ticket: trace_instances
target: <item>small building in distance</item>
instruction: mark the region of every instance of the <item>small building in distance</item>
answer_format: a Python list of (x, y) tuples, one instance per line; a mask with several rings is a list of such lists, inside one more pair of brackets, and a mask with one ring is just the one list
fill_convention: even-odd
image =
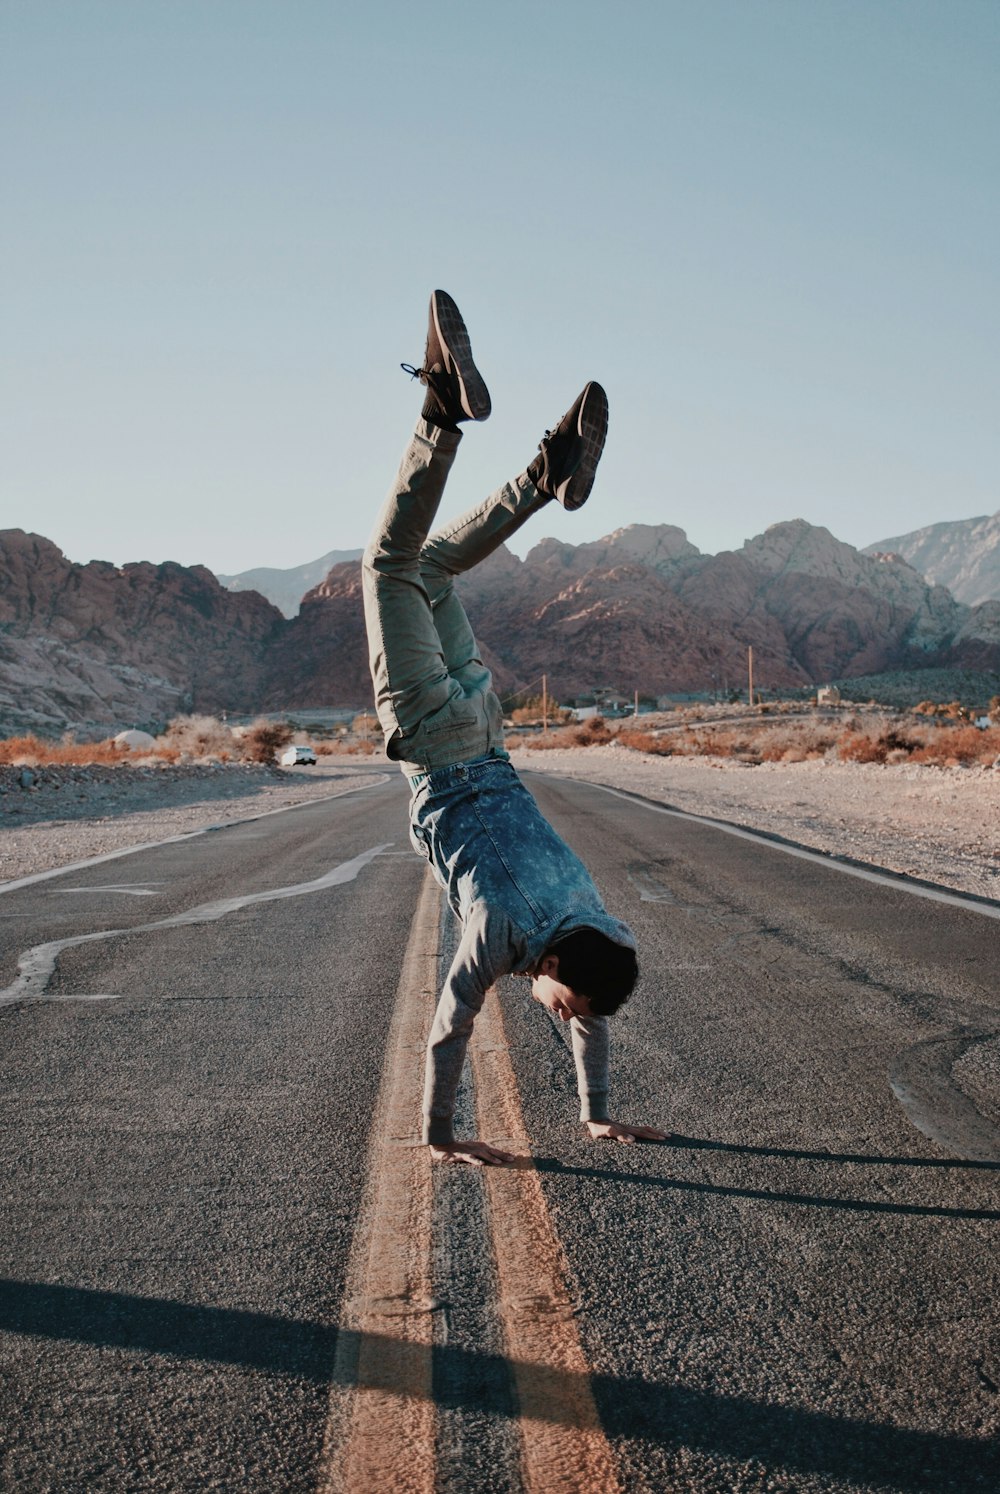
[(841, 703), (841, 695), (839, 689), (835, 686), (830, 686), (820, 687), (817, 691), (817, 705), (836, 705)]

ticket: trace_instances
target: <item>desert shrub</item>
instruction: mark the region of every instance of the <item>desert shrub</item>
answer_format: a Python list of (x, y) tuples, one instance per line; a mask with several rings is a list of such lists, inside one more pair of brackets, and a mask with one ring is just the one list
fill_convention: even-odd
[(609, 742), (613, 736), (603, 717), (595, 716), (572, 728), (573, 738), (575, 745), (584, 746), (600, 745)]
[(929, 736), (925, 744), (912, 752), (910, 760), (916, 763), (935, 765), (945, 765), (953, 762), (961, 765), (992, 764), (1000, 751), (1000, 728), (989, 728), (983, 731), (971, 725), (941, 728)]
[(899, 754), (906, 756), (922, 745), (921, 741), (914, 737), (903, 733), (895, 728), (891, 727), (881, 733), (878, 739), (879, 744), (884, 747), (886, 757), (891, 754), (895, 756), (896, 760), (900, 760)]
[(233, 734), (225, 724), (213, 716), (191, 714), (177, 716), (170, 721), (165, 731), (157, 740), (155, 751), (159, 755), (162, 749), (176, 749), (177, 755), (193, 757), (220, 756), (224, 752), (231, 755), (234, 750)]
[(661, 735), (636, 729), (626, 729), (619, 732), (617, 740), (622, 745), (634, 751), (655, 755), (670, 756), (675, 754), (675, 744), (671, 734), (665, 733)]
[(685, 749), (696, 755), (706, 755), (721, 758), (757, 758), (753, 744), (740, 732), (707, 731), (702, 733), (692, 734), (686, 741)]
[(245, 760), (264, 763), (272, 762), (277, 754), (290, 742), (293, 734), (291, 727), (285, 722), (277, 722), (260, 719), (251, 725), (244, 734), (240, 742), (242, 756)]
[(540, 732), (523, 740), (518, 738), (515, 745), (531, 750), (551, 750), (559, 748), (568, 748), (578, 745), (575, 740), (575, 727), (566, 727), (544, 732)]
[(763, 762), (787, 762), (804, 760), (806, 750), (806, 746), (800, 734), (786, 731), (772, 731), (761, 733), (757, 741), (757, 749)]
[(582, 723), (569, 725), (537, 734), (521, 744), (530, 750), (553, 750), (559, 748), (586, 747), (605, 744), (613, 739), (613, 734), (602, 717), (593, 717)]
[(884, 763), (888, 751), (882, 737), (876, 738), (861, 732), (851, 732), (844, 736), (838, 744), (838, 755), (843, 761), (863, 763)]
[(511, 710), (510, 719), (516, 725), (528, 725), (542, 721), (545, 714), (550, 723), (564, 724), (570, 721), (572, 717), (571, 711), (557, 706), (551, 699), (546, 703), (541, 695), (526, 697), (518, 706)]

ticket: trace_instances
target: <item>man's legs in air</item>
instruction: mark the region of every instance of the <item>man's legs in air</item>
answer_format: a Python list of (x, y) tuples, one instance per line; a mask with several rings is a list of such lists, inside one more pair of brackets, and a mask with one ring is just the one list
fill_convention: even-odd
[[(528, 470), (506, 484), (477, 507), (427, 540), (460, 439), (459, 422), (488, 417), (490, 397), (473, 361), (468, 334), (456, 305), (444, 291), (433, 293), (424, 368), (416, 371), (428, 390), (422, 414), (373, 533), (363, 564), (364, 598), (376, 705), (390, 757), (427, 758), (426, 766), (439, 766), (488, 751), (498, 731), (499, 707), (495, 702), (475, 729), (449, 721), (460, 702), (487, 697), (491, 683), (465, 613), (453, 589), (453, 578), (487, 557), (552, 497), (571, 510), (582, 506), (590, 491), (607, 430), (607, 401), (602, 387), (590, 382), (553, 431), (547, 431)], [(413, 734), (433, 717), (434, 747)]]
[(420, 565), (420, 554), (434, 520), (461, 436), (458, 427), (460, 421), (487, 418), (490, 408), (489, 394), (473, 362), (468, 336), (457, 307), (444, 292), (434, 292), (425, 360), (428, 391), (423, 413), (404, 455), (394, 484), (381, 511), (363, 560), (363, 590), (371, 669), (378, 713), (390, 756), (400, 757), (406, 752), (399, 742), (413, 736), (423, 721), (445, 710), (462, 688), (449, 677)]

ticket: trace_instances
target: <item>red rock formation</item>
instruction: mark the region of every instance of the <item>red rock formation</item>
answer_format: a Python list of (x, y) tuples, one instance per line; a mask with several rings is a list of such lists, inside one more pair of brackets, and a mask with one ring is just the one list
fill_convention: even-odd
[(50, 540), (18, 530), (0, 531), (0, 629), (5, 657), (0, 664), (0, 702), (8, 729), (132, 724), (160, 719), (179, 710), (253, 711), (261, 692), (267, 646), (283, 620), (277, 609), (254, 592), (228, 593), (205, 567), (141, 563), (118, 568), (102, 560), (83, 565), (71, 563)]

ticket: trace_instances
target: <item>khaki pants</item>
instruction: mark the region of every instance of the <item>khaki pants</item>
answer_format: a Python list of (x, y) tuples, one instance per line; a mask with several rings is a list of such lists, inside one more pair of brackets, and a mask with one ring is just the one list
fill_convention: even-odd
[(453, 524), (429, 536), (462, 433), (445, 432), (421, 419), (403, 456), (397, 478), (380, 513), (363, 560), (363, 594), (376, 706), (389, 757), (398, 760), (409, 776), (490, 755), (503, 756), (502, 710), (461, 602), (454, 592), (454, 578), (487, 557), (546, 502), (525, 473), (503, 486)]

